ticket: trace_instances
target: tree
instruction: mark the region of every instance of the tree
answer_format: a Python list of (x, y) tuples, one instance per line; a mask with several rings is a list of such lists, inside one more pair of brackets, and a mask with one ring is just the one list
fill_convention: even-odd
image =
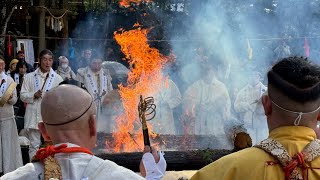
[(2, 5), (1, 9), (0, 24), (0, 47), (4, 47), (5, 43), (4, 45), (5, 39), (5, 35), (7, 31), (7, 27), (11, 17), (15, 9), (17, 8), (18, 0), (0, 0), (0, 4)]

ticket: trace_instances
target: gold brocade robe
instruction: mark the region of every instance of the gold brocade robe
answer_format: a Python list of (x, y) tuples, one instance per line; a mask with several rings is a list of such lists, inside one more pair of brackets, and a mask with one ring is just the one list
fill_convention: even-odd
[[(262, 180), (284, 180), (285, 176), (280, 164), (266, 163), (269, 162), (276, 162), (276, 159), (267, 153), (260, 149), (253, 147), (229, 155), (222, 158), (199, 170), (190, 180)], [(302, 151), (304, 147), (316, 138), (316, 135), (313, 129), (301, 126), (288, 126), (277, 128), (271, 131), (269, 137), (281, 143), (286, 149), (291, 157), (295, 154)], [(308, 180), (316, 179), (320, 179), (320, 169), (308, 169)], [(320, 158), (316, 158), (312, 163), (307, 163), (307, 166), (311, 166), (314, 168), (320, 168)]]

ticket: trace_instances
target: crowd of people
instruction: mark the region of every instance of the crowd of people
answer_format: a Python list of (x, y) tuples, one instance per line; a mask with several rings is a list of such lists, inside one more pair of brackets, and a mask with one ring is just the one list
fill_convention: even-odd
[[(110, 100), (114, 98), (121, 102), (119, 92), (112, 83), (112, 74), (108, 68), (103, 68), (103, 57), (94, 51), (88, 49), (84, 51), (84, 55), (78, 62), (74, 72), (71, 67), (72, 63), (64, 56), (59, 57), (59, 65), (57, 69), (53, 70), (54, 56), (50, 50), (44, 50), (40, 52), (37, 66), (32, 67), (24, 58), (23, 52), (18, 52), (17, 57), (10, 62), (6, 70), (5, 58), (0, 57), (0, 77), (1, 81), (0, 92), (1, 101), (7, 99), (0, 107), (1, 148), (1, 172), (6, 175), (1, 179), (29, 179), (33, 177), (65, 179), (103, 179), (107, 176), (117, 179), (140, 179), (140, 176), (109, 161), (102, 160), (94, 156), (91, 151), (95, 146), (98, 132), (106, 132), (111, 133), (117, 131), (114, 112), (110, 114), (106, 109), (114, 109), (115, 102)], [(270, 167), (278, 163), (272, 163), (275, 157), (279, 162), (274, 177), (284, 176), (280, 166), (286, 167), (298, 157), (304, 156), (307, 161), (303, 164), (316, 160), (319, 153), (312, 151), (319, 146), (316, 139), (317, 121), (319, 114), (319, 100), (320, 67), (303, 58), (297, 57), (283, 58), (268, 73), (268, 86), (263, 85), (261, 81), (262, 75), (256, 71), (249, 72), (247, 83), (231, 100), (227, 86), (219, 79), (217, 66), (205, 62), (201, 68), (202, 77), (191, 84), (182, 95), (174, 80), (170, 79), (157, 94), (153, 95), (157, 106), (155, 121), (151, 121), (154, 133), (165, 134), (178, 134), (179, 126), (183, 126), (183, 133), (190, 135), (205, 135), (217, 138), (223, 149), (234, 149), (233, 139), (227, 135), (232, 128), (238, 126), (242, 127), (244, 132), (249, 134), (255, 147), (224, 157), (196, 173), (193, 179), (234, 179), (235, 174), (239, 180), (246, 177), (253, 179), (269, 170), (265, 163), (270, 161)], [(165, 173), (166, 165), (162, 152), (152, 151), (150, 147), (146, 147), (140, 165), (141, 174), (148, 179), (160, 179)], [(29, 158), (32, 162), (23, 167), (18, 133), (29, 141)], [(289, 171), (285, 170), (285, 177), (300, 177), (297, 165)], [(252, 157), (252, 169), (257, 169), (255, 174), (250, 169), (244, 170), (242, 164), (247, 162)], [(305, 168), (301, 176), (305, 176), (304, 171), (312, 171), (311, 176), (319, 175), (313, 168)], [(174, 109), (180, 106), (182, 110), (177, 119), (174, 113)], [(70, 81), (79, 81), (79, 87), (72, 85), (65, 85)], [(17, 129), (16, 122), (22, 121), (24, 125), (22, 129)], [(118, 105), (117, 111), (121, 111), (121, 103)], [(280, 156), (275, 150), (283, 152)], [(237, 162), (229, 163), (235, 158)], [(259, 154), (253, 158), (251, 154)], [(232, 112), (237, 112), (236, 118)], [(290, 158), (280, 159), (284, 156)], [(216, 172), (214, 176), (210, 172)]]

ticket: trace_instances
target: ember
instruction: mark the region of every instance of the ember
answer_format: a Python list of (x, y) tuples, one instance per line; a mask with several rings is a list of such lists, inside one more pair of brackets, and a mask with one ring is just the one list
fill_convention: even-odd
[[(157, 93), (160, 89), (162, 82), (168, 78), (162, 76), (162, 67), (173, 57), (164, 56), (157, 49), (149, 47), (147, 36), (149, 29), (142, 29), (139, 27), (136, 29), (128, 31), (121, 30), (114, 33), (114, 38), (121, 47), (121, 51), (125, 54), (126, 58), (130, 64), (131, 70), (128, 75), (127, 86), (125, 87), (121, 85), (119, 86), (120, 90), (120, 94), (125, 112), (118, 117), (116, 121), (117, 125), (117, 131), (113, 134), (116, 152), (122, 151), (129, 152), (140, 150), (143, 148), (143, 137), (137, 109), (140, 95), (145, 96), (151, 96)], [(149, 125), (148, 126), (151, 133), (152, 127)], [(155, 133), (150, 135), (155, 138)]]

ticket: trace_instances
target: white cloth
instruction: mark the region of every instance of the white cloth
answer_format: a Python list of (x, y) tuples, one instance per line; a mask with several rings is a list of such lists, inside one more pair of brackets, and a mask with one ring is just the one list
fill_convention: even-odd
[(164, 82), (162, 88), (159, 92), (158, 94), (154, 95), (154, 97), (156, 108), (156, 115), (154, 119), (148, 122), (152, 125), (152, 130), (154, 133), (163, 134), (176, 134), (176, 132), (173, 114), (173, 109), (177, 107), (181, 102), (181, 95), (179, 90), (175, 83), (171, 80), (169, 78), (168, 83)]
[[(104, 132), (107, 130), (103, 128), (106, 126), (100, 126), (100, 124), (106, 123), (102, 121), (107, 121), (103, 118), (101, 110), (102, 110), (102, 102), (105, 97), (109, 92), (113, 90), (111, 82), (112, 80), (111, 76), (108, 70), (106, 69), (102, 69), (98, 72), (97, 73), (93, 73), (89, 67), (85, 67), (87, 68), (82, 68), (78, 69), (77, 76), (77, 80), (83, 83), (86, 88), (91, 95), (95, 100), (95, 101), (97, 108), (97, 131), (100, 132)], [(105, 94), (103, 94), (103, 91), (105, 91)], [(99, 81), (98, 83), (98, 79), (99, 77)]]
[(262, 84), (260, 81), (256, 86), (247, 85), (239, 91), (235, 100), (234, 104), (234, 108), (237, 113), (239, 113), (241, 119), (244, 123), (244, 126), (248, 131), (253, 141), (253, 145), (267, 138), (269, 133), (268, 134), (268, 129), (266, 117), (264, 113), (263, 106), (261, 101), (261, 97), (263, 93), (267, 91), (267, 87)]
[[(144, 178), (135, 173), (130, 170), (118, 165), (113, 162), (108, 160), (104, 160), (88, 154), (84, 153), (74, 153), (70, 154), (61, 153), (54, 155), (61, 167), (62, 173), (62, 178), (65, 180), (79, 180), (87, 178), (90, 180), (104, 180), (108, 179), (125, 180), (139, 180)], [(41, 162), (35, 163), (29, 163), (13, 172), (5, 175), (1, 177), (1, 180), (20, 180), (24, 179), (29, 180), (36, 180), (43, 179), (43, 172), (44, 168)], [(68, 147), (78, 146), (73, 144), (68, 143)]]
[[(15, 73), (14, 75), (14, 79), (15, 83), (20, 84), (20, 74), (19, 73)], [(23, 76), (24, 76), (24, 75), (23, 74)]]
[(165, 174), (166, 169), (167, 165), (162, 152), (158, 152), (160, 159), (158, 163), (156, 163), (154, 158), (152, 154), (150, 153), (145, 153), (142, 158), (142, 161), (146, 171), (146, 179), (149, 180), (160, 180)]
[(10, 85), (8, 82), (8, 76), (3, 72), (1, 73), (0, 74), (0, 98), (1, 98), (3, 94), (4, 94), (6, 90), (8, 85)]
[(39, 130), (37, 129), (23, 129), (20, 133), (20, 135), (24, 136), (28, 139), (30, 144), (29, 149), (29, 156), (30, 160), (34, 157), (41, 144), (41, 134)]
[[(13, 97), (2, 107), (0, 107), (0, 172), (7, 173), (12, 171), (21, 166), (22, 166), (22, 158), (21, 151), (18, 140), (18, 135), (14, 114), (13, 104), (15, 104), (17, 100), (17, 95), (16, 90), (14, 90), (13, 95)], [(8, 85), (12, 83), (13, 79), (9, 76), (6, 77), (7, 83)], [(0, 79), (2, 78), (1, 76)]]
[[(21, 100), (27, 104), (25, 115), (25, 123), (24, 128), (27, 129), (38, 129), (38, 122), (42, 121), (40, 107), (42, 99), (43, 98), (36, 99), (34, 98), (34, 94), (38, 91), (38, 87), (40, 90), (45, 80), (47, 74), (42, 73), (39, 68), (37, 70), (31, 73), (26, 74), (22, 86), (21, 90), (20, 95)], [(61, 77), (52, 70), (51, 69), (50, 73), (54, 74), (54, 78), (52, 80), (52, 84), (50, 89), (55, 87), (59, 85), (59, 83), (63, 81)], [(47, 81), (44, 89), (49, 89), (48, 88), (48, 84), (51, 78), (50, 76)], [(35, 75), (37, 75), (38, 79), (38, 85), (36, 85), (35, 79)], [(41, 93), (43, 97), (45, 93), (45, 90)]]
[[(34, 156), (36, 151), (41, 144), (40, 137), (40, 133), (38, 129), (38, 122), (42, 121), (41, 112), (41, 104), (42, 98), (35, 99), (34, 94), (40, 89), (41, 89), (46, 79), (47, 73), (42, 73), (39, 68), (36, 71), (26, 74), (24, 80), (21, 90), (20, 95), (21, 100), (27, 104), (26, 110), (24, 118), (24, 128), (26, 133), (26, 137), (30, 140), (29, 157)], [(49, 76), (47, 80), (42, 93), (42, 97), (45, 95), (46, 91), (51, 89), (59, 85), (59, 83), (63, 81), (62, 78), (51, 69), (49, 73)]]
[(195, 118), (195, 122), (194, 125), (190, 124), (186, 124), (191, 127), (191, 134), (204, 135), (225, 136), (224, 125), (225, 121), (230, 120), (230, 112), (231, 104), (229, 95), (227, 89), (223, 83), (219, 81), (214, 77), (211, 82), (205, 82), (202, 78), (194, 83), (186, 90), (183, 101), (183, 109), (186, 116), (190, 116)]
[[(113, 90), (111, 82), (112, 80), (110, 73), (107, 69), (101, 69), (99, 72), (95, 73), (88, 67), (84, 68), (82, 68), (78, 69), (77, 76), (77, 80), (83, 83), (86, 88), (92, 96), (92, 97), (96, 98), (97, 95), (101, 96), (102, 94), (103, 96), (103, 91), (106, 91), (106, 93), (111, 92), (109, 91)], [(95, 77), (99, 77), (99, 82), (97, 82), (97, 78)]]
[(60, 75), (61, 76), (63, 80), (70, 79), (76, 79), (76, 75), (75, 74), (71, 68), (71, 67), (68, 66), (67, 68), (62, 68), (60, 65), (56, 71), (56, 73)]

